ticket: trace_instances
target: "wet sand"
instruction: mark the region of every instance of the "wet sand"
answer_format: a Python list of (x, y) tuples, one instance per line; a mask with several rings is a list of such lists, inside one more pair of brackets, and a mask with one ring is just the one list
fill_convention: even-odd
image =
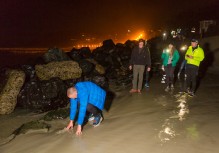
[[(149, 89), (144, 89), (141, 94), (129, 94), (129, 88), (123, 89), (118, 92), (116, 97), (113, 102), (109, 112), (104, 112), (105, 119), (99, 127), (93, 128), (90, 124), (85, 125), (82, 137), (75, 136), (74, 132), (61, 132), (60, 130), (67, 125), (69, 119), (56, 121), (52, 121), (52, 129), (47, 133), (43, 132), (31, 133), (17, 136), (13, 141), (0, 147), (0, 153), (7, 153), (70, 153), (74, 152), (83, 153), (144, 153), (148, 152), (153, 153), (219, 153), (219, 147), (219, 84), (218, 75), (209, 75), (204, 78), (197, 92), (195, 97), (191, 98), (184, 95), (178, 95), (179, 83), (176, 84), (176, 90), (172, 93), (168, 93), (164, 92), (164, 85), (160, 84), (159, 78), (153, 78)], [(5, 130), (1, 128), (1, 133)]]

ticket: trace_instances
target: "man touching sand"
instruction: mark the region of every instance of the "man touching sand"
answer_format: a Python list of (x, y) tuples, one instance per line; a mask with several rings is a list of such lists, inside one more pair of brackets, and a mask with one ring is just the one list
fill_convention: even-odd
[(78, 82), (75, 86), (68, 89), (67, 91), (67, 95), (70, 99), (70, 121), (66, 129), (68, 130), (74, 127), (74, 122), (77, 110), (78, 110), (78, 118), (77, 122), (78, 126), (77, 125), (76, 135), (81, 135), (82, 133), (82, 126), (86, 115), (86, 111), (90, 113), (88, 121), (93, 121), (93, 126), (95, 127), (99, 126), (102, 120), (103, 120), (102, 113), (102, 109), (103, 111), (105, 101), (106, 93), (102, 88), (91, 82), (88, 81), (84, 82)]

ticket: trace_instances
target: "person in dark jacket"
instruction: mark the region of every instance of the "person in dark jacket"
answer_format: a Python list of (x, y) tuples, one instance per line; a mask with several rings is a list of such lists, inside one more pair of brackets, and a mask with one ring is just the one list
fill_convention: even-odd
[(148, 49), (144, 46), (145, 41), (142, 39), (139, 40), (139, 45), (134, 48), (133, 48), (131, 56), (129, 69), (132, 70), (133, 68), (133, 86), (131, 90), (130, 89), (130, 93), (134, 93), (136, 92), (141, 93), (143, 80), (143, 76), (146, 65), (147, 67), (147, 71), (150, 71), (151, 67), (151, 62), (150, 53)]
[(89, 81), (85, 81), (87, 82), (78, 82), (75, 86), (68, 89), (67, 91), (67, 95), (70, 99), (70, 121), (66, 129), (68, 130), (74, 126), (74, 120), (76, 115), (77, 109), (78, 107), (78, 124), (77, 128), (76, 135), (81, 135), (82, 133), (82, 124), (83, 124), (86, 113), (86, 111), (90, 113), (89, 119), (87, 120), (92, 121), (93, 121), (93, 126), (95, 127), (99, 125), (103, 119), (101, 111), (103, 110), (105, 101), (106, 93), (102, 88), (95, 84)]

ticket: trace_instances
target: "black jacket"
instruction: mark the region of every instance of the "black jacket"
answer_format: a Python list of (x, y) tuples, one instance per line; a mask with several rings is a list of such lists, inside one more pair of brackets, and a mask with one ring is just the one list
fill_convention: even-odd
[(139, 51), (139, 47), (137, 46), (134, 48), (133, 48), (130, 61), (130, 65), (146, 65), (144, 66), (148, 65), (146, 66), (151, 67), (151, 61), (150, 52), (148, 47), (143, 47), (140, 53)]

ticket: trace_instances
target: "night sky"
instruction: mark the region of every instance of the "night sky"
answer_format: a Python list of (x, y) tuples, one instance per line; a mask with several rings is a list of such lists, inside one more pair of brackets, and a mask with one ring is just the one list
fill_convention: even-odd
[(177, 0), (152, 0), (150, 1), (144, 0), (69, 0), (0, 0), (0, 47), (40, 47), (63, 46), (67, 46), (71, 43), (70, 39), (77, 37), (81, 32), (93, 34), (100, 36), (127, 31), (127, 29), (135, 30), (148, 28), (149, 29), (156, 29), (173, 27), (178, 26), (192, 26), (198, 23), (199, 20), (210, 19), (219, 19), (219, 9), (218, 0), (184, 0), (181, 2)]

